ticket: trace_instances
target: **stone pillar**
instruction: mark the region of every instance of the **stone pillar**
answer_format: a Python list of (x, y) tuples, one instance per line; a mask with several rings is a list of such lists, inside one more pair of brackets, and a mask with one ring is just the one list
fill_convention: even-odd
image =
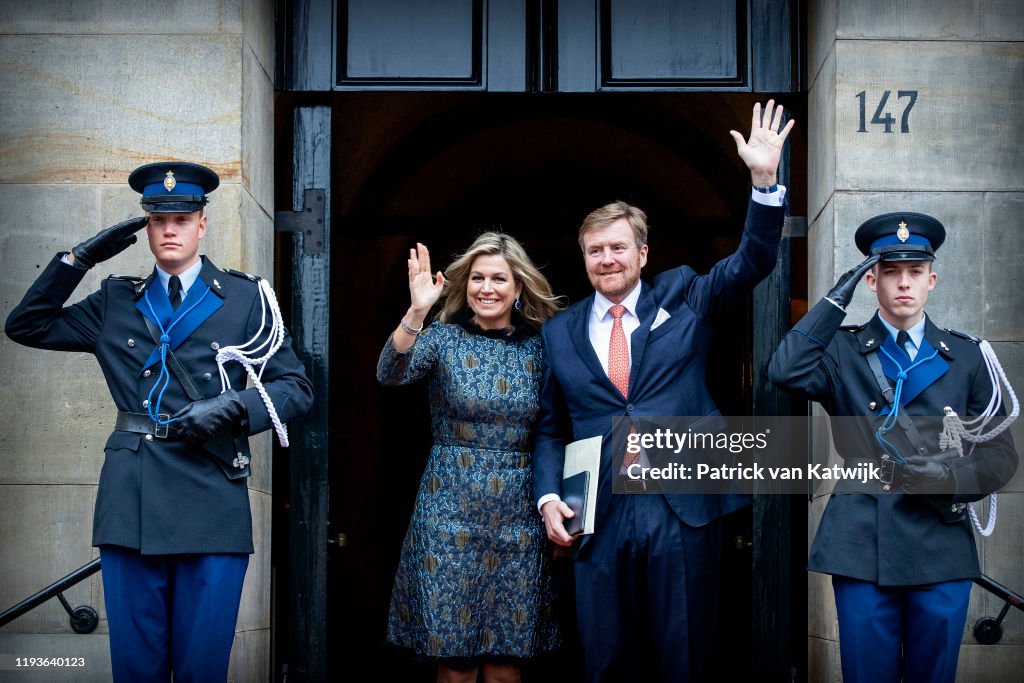
[[(55, 252), (66, 249), (103, 227), (140, 213), (139, 196), (126, 185), (128, 172), (142, 163), (172, 158), (203, 163), (219, 173), (222, 185), (211, 196), (205, 252), (220, 266), (273, 275), (273, 126), (274, 0), (223, 0), (68, 2), (64, 0), (38, 0), (32, 3), (5, 3), (0, 19), (0, 271), (0, 315), (5, 317)], [(88, 355), (40, 351), (17, 346), (0, 337), (0, 366), (7, 386), (0, 398), (0, 607), (6, 608), (97, 556), (91, 545), (92, 512), (105, 439), (113, 424), (114, 408), (97, 365)], [(254, 440), (253, 477), (249, 480), (256, 548), (246, 578), (231, 665), (233, 680), (268, 680), (270, 673), (270, 578), (271, 454), (269, 434)], [(85, 668), (51, 670), (46, 680), (106, 681), (110, 668), (101, 582), (98, 574), (66, 593), (72, 605), (90, 604), (100, 611), (101, 623), (94, 635), (73, 634), (60, 604), (54, 600), (11, 623), (0, 634), (0, 653), (86, 657)], [(139, 244), (91, 272), (72, 300), (85, 297), (109, 273), (147, 275), (153, 260), (142, 238)]]
[[(901, 210), (920, 211), (939, 218), (949, 235), (934, 266), (940, 278), (926, 309), (938, 324), (974, 334), (991, 341), (1018, 393), (1024, 394), (1024, 325), (1019, 291), (1024, 273), (1024, 158), (1019, 151), (1024, 138), (1024, 12), (1018, 3), (995, 0), (820, 0), (810, 3), (808, 20), (809, 136), (809, 290), (812, 303), (826, 292), (839, 275), (863, 259), (853, 244), (853, 231), (862, 221), (878, 213)], [(970, 633), (979, 616), (997, 614), (1000, 606), (990, 595), (975, 586), (961, 649), (958, 680), (1012, 680), (1024, 666), (1024, 619), (1008, 616), (1002, 641), (997, 646), (979, 646)], [(1024, 532), (1024, 471), (1023, 467), (999, 496), (999, 521), (994, 536), (978, 540), (983, 572), (1017, 591), (1024, 591), (1024, 570), (1021, 562)], [(811, 574), (809, 598), (809, 681), (841, 681), (835, 610), (829, 577)], [(850, 309), (849, 322), (863, 322), (875, 311), (875, 298), (862, 285)], [(822, 492), (812, 502), (808, 534), (812, 539), (827, 498)], [(1024, 445), (1024, 420), (1012, 429), (1019, 449)]]

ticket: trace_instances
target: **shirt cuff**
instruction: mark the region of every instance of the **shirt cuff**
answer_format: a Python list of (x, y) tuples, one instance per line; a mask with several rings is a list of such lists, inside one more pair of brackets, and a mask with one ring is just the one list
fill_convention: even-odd
[(83, 266), (79, 265), (77, 261), (73, 263), (68, 260), (70, 252), (66, 252), (61, 255), (61, 262), (79, 270), (89, 270)]
[(557, 501), (561, 501), (560, 494), (550, 493), (542, 496), (538, 501), (537, 506), (538, 512), (541, 512), (541, 509), (545, 503), (553, 500)]
[(823, 297), (824, 299), (828, 301), (841, 310), (845, 312), (845, 308), (835, 301), (830, 298), (826, 296), (827, 297)]
[(775, 192), (767, 193), (760, 192), (753, 189), (751, 191), (751, 198), (757, 203), (765, 205), (778, 207), (783, 205), (787, 189), (784, 185), (777, 185), (777, 189)]

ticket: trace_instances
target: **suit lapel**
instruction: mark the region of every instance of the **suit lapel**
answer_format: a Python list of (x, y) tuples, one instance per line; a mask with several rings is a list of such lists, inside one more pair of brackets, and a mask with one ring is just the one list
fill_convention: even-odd
[(932, 347), (938, 349), (939, 353), (948, 360), (954, 360), (953, 348), (955, 344), (952, 339), (952, 335), (945, 331), (938, 328), (932, 323), (930, 317), (926, 316), (925, 332), (924, 339), (930, 343)]
[(656, 318), (658, 308), (657, 303), (654, 299), (651, 288), (647, 284), (642, 282), (640, 295), (638, 300), (636, 312), (641, 324), (631, 335), (631, 363), (629, 389), (631, 394), (635, 385), (638, 372), (651, 330), (651, 326)]
[(569, 324), (570, 336), (579, 356), (594, 375), (603, 380), (609, 389), (621, 396), (610, 380), (605, 372), (589, 338), (589, 320), (593, 310), (594, 294), (582, 303), (574, 312)]
[(859, 330), (856, 334), (859, 341), (859, 350), (862, 355), (876, 351), (885, 341), (889, 334), (887, 329), (880, 319), (877, 311), (869, 323)]
[(205, 256), (202, 256), (203, 266), (197, 279), (207, 285), (210, 289), (212, 293), (220, 299), (224, 299), (226, 295), (224, 292), (224, 283), (227, 279), (228, 275), (218, 268)]

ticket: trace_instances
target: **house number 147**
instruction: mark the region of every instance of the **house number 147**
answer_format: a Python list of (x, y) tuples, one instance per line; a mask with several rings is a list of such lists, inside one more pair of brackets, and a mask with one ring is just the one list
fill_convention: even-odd
[[(885, 109), (891, 94), (891, 90), (885, 90), (882, 95), (869, 123), (876, 125), (884, 125), (884, 133), (893, 133), (893, 127), (895, 123), (895, 117)], [(900, 123), (900, 133), (909, 133), (909, 116), (918, 96), (918, 90), (898, 90), (896, 99), (910, 98), (902, 112)], [(859, 127), (857, 132), (867, 133), (866, 122), (866, 92), (862, 91), (855, 96), (859, 101)]]

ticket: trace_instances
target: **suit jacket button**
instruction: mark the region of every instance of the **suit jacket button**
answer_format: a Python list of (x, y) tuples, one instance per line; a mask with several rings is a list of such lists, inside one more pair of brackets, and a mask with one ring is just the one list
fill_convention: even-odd
[(877, 406), (877, 402), (871, 401), (868, 405), (869, 410), (875, 410)]
[(204, 373), (202, 377), (204, 381), (210, 381), (212, 378), (212, 374), (208, 372)]
[(128, 347), (132, 348), (136, 345), (134, 339), (130, 338), (127, 341), (127, 343)]
[(218, 342), (212, 342), (210, 346), (211, 346), (211, 349), (216, 350), (214, 351), (219, 350), (220, 346)]
[(143, 400), (142, 405), (143, 408), (147, 408), (149, 406), (149, 402), (148, 399), (144, 399), (146, 400)]
[(153, 441), (154, 438), (152, 434), (146, 434), (144, 438), (148, 441)]
[(634, 405), (630, 403), (626, 407), (627, 411), (633, 411), (634, 409)]
[(143, 376), (144, 377), (149, 378), (147, 377), (151, 376), (151, 371), (147, 369), (147, 370), (144, 371)]

